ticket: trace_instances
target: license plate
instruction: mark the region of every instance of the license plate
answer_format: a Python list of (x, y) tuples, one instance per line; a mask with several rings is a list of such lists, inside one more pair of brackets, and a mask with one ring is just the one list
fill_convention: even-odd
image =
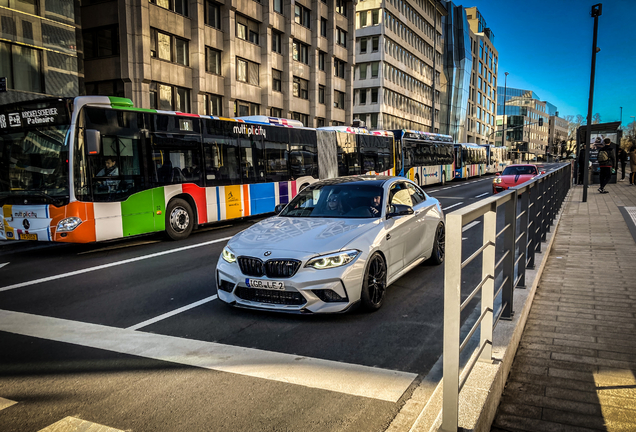
[(245, 281), (247, 286), (251, 288), (265, 289), (276, 290), (284, 290), (285, 288), (283, 282), (252, 279), (246, 279)]
[(37, 234), (30, 234), (23, 233), (19, 234), (19, 239), (22, 240), (30, 240), (37, 241), (38, 237), (37, 238)]

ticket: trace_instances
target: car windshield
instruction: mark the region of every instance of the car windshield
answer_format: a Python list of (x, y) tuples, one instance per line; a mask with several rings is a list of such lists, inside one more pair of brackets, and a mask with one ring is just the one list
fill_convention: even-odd
[(290, 202), (280, 214), (280, 216), (290, 217), (362, 218), (376, 218), (380, 216), (383, 203), (383, 191), (381, 187), (361, 183), (316, 185), (305, 188)]
[(509, 166), (511, 167), (506, 167), (504, 171), (503, 170), (503, 175), (532, 175), (537, 174), (536, 168), (531, 166)]

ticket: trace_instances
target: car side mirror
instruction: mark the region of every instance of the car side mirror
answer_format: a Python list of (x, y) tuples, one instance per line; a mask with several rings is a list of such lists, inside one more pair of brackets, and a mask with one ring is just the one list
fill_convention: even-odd
[(541, 171), (540, 175), (541, 174), (545, 174), (547, 172), (545, 171)]
[(501, 176), (501, 172), (496, 172), (495, 175), (497, 176)]
[(414, 212), (413, 208), (407, 205), (396, 204), (390, 206), (389, 212), (387, 215), (387, 219), (389, 219), (395, 217), (409, 215), (414, 214)]
[(89, 129), (85, 129), (85, 136), (87, 148), (89, 155), (97, 155), (101, 153), (101, 135), (99, 130)]
[(284, 208), (286, 205), (283, 204), (279, 204), (275, 206), (274, 213), (277, 214), (281, 213), (281, 212)]

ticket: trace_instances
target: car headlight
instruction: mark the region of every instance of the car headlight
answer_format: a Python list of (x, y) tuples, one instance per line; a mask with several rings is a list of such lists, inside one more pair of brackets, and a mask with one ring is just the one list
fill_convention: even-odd
[(61, 220), (57, 225), (57, 232), (69, 232), (73, 231), (82, 223), (82, 219), (75, 217), (69, 217)]
[(348, 264), (354, 260), (361, 252), (357, 250), (348, 250), (344, 251), (320, 256), (310, 259), (304, 267), (311, 267), (317, 269), (326, 269), (333, 268), (341, 266)]
[(498, 177), (494, 179), (493, 182), (493, 183), (498, 184), (500, 184), (502, 182), (502, 178), (500, 177)]
[(236, 256), (227, 246), (225, 246), (222, 252), (222, 256), (225, 261), (229, 263), (233, 263), (236, 262)]

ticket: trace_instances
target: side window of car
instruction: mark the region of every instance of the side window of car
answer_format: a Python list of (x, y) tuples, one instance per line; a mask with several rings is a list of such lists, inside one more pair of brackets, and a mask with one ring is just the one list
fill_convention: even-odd
[(390, 205), (395, 205), (397, 204), (402, 205), (413, 206), (413, 203), (408, 188), (404, 182), (400, 182), (395, 184), (391, 187), (390, 194)]
[(410, 193), (413, 204), (414, 205), (420, 204), (422, 202), (426, 200), (426, 197), (424, 193), (420, 188), (415, 185), (408, 183), (407, 185)]

